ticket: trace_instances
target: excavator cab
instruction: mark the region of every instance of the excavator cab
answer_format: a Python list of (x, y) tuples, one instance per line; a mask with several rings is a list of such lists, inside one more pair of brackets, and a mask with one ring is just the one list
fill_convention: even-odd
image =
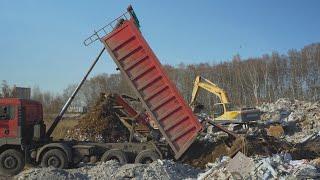
[(216, 103), (215, 105), (214, 103), (213, 111), (214, 109), (213, 113), (214, 111), (214, 118), (216, 118), (223, 115), (224, 113), (232, 111), (236, 111), (237, 110), (235, 106), (233, 105), (235, 104), (229, 103)]
[(214, 119), (215, 118), (219, 117), (223, 115), (225, 111), (225, 107), (223, 103), (216, 103), (218, 104), (214, 104), (213, 110), (214, 114), (213, 112)]
[[(193, 107), (196, 101), (197, 96), (200, 89), (201, 88), (210, 92), (214, 94), (218, 97), (220, 102), (214, 104), (212, 114), (214, 118), (214, 119), (223, 120), (233, 120), (230, 118), (236, 118), (234, 112), (236, 111), (234, 106), (233, 104), (229, 102), (229, 97), (228, 97), (226, 92), (215, 84), (208, 80), (200, 76), (197, 76), (195, 80), (192, 95), (190, 106)], [(232, 112), (232, 117), (231, 117), (229, 112)]]
[(229, 101), (229, 98), (226, 91), (219, 87), (211, 81), (200, 76), (197, 76), (195, 80), (192, 94), (192, 98), (190, 104), (194, 111), (195, 109), (195, 104), (198, 93), (200, 89), (200, 88), (205, 90), (213, 94), (217, 97), (218, 97), (220, 102), (215, 104), (214, 104), (212, 113), (214, 120), (231, 121), (236, 121), (243, 122), (259, 120), (260, 118), (260, 111), (254, 108), (252, 108), (249, 110), (243, 110), (234, 106), (234, 104)]
[(237, 120), (239, 117), (239, 112), (237, 111), (235, 106), (231, 103), (215, 103), (213, 107), (213, 116), (215, 120)]
[(232, 103), (224, 103), (224, 107), (225, 111), (236, 111), (237, 110), (236, 106)]

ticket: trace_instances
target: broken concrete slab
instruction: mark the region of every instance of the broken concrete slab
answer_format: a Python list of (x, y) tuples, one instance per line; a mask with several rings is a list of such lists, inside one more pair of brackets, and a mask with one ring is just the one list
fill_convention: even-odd
[(245, 177), (249, 176), (250, 172), (254, 169), (255, 164), (252, 159), (244, 155), (243, 153), (239, 152), (228, 162), (226, 169), (233, 174), (239, 174), (243, 177)]

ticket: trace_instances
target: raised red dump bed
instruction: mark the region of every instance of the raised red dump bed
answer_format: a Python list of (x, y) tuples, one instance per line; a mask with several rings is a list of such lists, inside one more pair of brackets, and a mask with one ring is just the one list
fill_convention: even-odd
[[(104, 44), (109, 53), (139, 98), (150, 115), (155, 119), (160, 131), (167, 141), (175, 154), (175, 158), (178, 159), (189, 147), (192, 144), (202, 127), (198, 120), (193, 114), (190, 108), (178, 91), (175, 85), (170, 80), (159, 61), (139, 30), (139, 23), (132, 9), (129, 6), (128, 11), (130, 18), (127, 18), (126, 14), (122, 15), (123, 20), (119, 18), (115, 20), (119, 22), (114, 26), (112, 31), (100, 39)], [(106, 26), (101, 30), (105, 31)]]

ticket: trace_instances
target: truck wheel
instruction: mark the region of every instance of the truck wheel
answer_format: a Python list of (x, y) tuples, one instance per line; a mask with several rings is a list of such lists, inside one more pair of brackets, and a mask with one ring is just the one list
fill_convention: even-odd
[(53, 167), (62, 169), (67, 168), (67, 164), (68, 164), (67, 158), (65, 154), (65, 153), (58, 149), (52, 149), (48, 151), (43, 155), (41, 162), (41, 166), (43, 167), (47, 167), (51, 166)]
[(115, 160), (119, 162), (121, 164), (126, 164), (128, 161), (128, 159), (126, 155), (123, 151), (116, 149), (112, 149), (107, 151), (102, 155), (101, 160), (103, 162), (105, 162), (111, 160)]
[(137, 155), (135, 159), (135, 163), (147, 164), (151, 163), (156, 160), (161, 158), (160, 157), (158, 153), (157, 153), (153, 150), (146, 150), (142, 151)]
[(25, 160), (23, 154), (19, 151), (13, 149), (9, 149), (0, 154), (0, 170), (1, 174), (8, 175), (15, 175), (22, 171), (25, 165)]

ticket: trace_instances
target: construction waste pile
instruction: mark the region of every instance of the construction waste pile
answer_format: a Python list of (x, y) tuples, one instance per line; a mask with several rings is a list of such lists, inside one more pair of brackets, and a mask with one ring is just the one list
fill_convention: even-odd
[(216, 179), (320, 179), (319, 163), (319, 159), (317, 159), (310, 161), (304, 159), (302, 160), (293, 160), (290, 154), (286, 153), (276, 154), (266, 157), (256, 156), (252, 157), (248, 157), (243, 154), (240, 151), (235, 157), (231, 158), (224, 156), (218, 159), (213, 163), (207, 163), (207, 170), (203, 173), (199, 174), (197, 178), (205, 180)]
[(19, 180), (32, 179), (41, 179), (64, 180), (72, 180), (77, 179), (81, 180), (92, 179), (102, 179), (106, 180), (123, 179), (148, 179), (152, 180), (157, 179), (196, 179), (198, 174), (202, 172), (200, 169), (194, 168), (190, 166), (174, 162), (170, 160), (158, 160), (150, 164), (128, 164), (120, 166), (118, 162), (112, 161), (108, 161), (104, 163), (100, 162), (96, 164), (88, 164), (76, 169), (57, 169), (49, 167), (50, 168), (34, 168), (23, 172), (16, 176), (15, 178)]
[(126, 141), (129, 133), (127, 130), (115, 114), (112, 107), (113, 105), (112, 98), (106, 94), (102, 93), (97, 101), (94, 106), (90, 108), (89, 112), (80, 118), (77, 126), (76, 126), (71, 130), (67, 132), (67, 139), (72, 139), (80, 141), (106, 142), (111, 143), (122, 142)]
[(267, 135), (267, 132), (262, 129), (249, 130), (246, 137), (247, 141), (252, 141), (246, 143), (247, 149), (244, 154), (240, 152), (232, 158), (225, 156), (221, 156), (211, 163), (209, 161), (206, 165), (206, 172), (199, 174), (198, 179), (276, 179), (320, 179), (320, 102), (308, 102), (295, 100), (293, 101), (282, 98), (273, 103), (264, 103), (258, 107), (263, 113), (261, 117), (262, 122), (264, 128), (269, 126), (278, 125), (273, 127), (282, 127), (284, 131), (282, 135), (276, 138)]
[(240, 152), (233, 158), (230, 158), (226, 156), (222, 156), (215, 161), (206, 165), (206, 169), (201, 169), (169, 160), (158, 160), (150, 164), (131, 164), (121, 165), (114, 161), (109, 161), (105, 163), (89, 164), (83, 166), (79, 168), (66, 170), (62, 169), (48, 168), (33, 168), (22, 172), (14, 178), (21, 180), (24, 179), (53, 179), (57, 180), (74, 179), (144, 179), (152, 180), (155, 179), (197, 179), (201, 180), (220, 179), (246, 179), (250, 178), (257, 179), (320, 179), (320, 159), (317, 159), (309, 161), (304, 159), (300, 160), (293, 160), (290, 154), (287, 153), (277, 154), (267, 157), (261, 157), (257, 156), (253, 157), (248, 157)]
[(261, 119), (267, 123), (280, 123), (284, 128), (285, 134), (284, 132), (284, 137), (288, 142), (298, 143), (302, 141), (312, 134), (317, 133), (320, 129), (320, 101), (314, 102), (308, 102), (296, 100), (292, 101), (288, 99), (282, 98), (273, 103), (264, 103), (258, 108), (265, 113), (261, 115)]
[[(179, 161), (175, 162), (171, 160), (158, 160), (150, 164), (133, 164), (119, 165), (117, 162), (109, 161), (105, 163), (89, 164), (85, 164), (78, 168), (65, 170), (50, 168), (32, 168), (23, 172), (16, 176), (17, 179), (246, 179), (250, 178), (257, 179), (320, 179), (320, 102), (291, 101), (287, 99), (280, 99), (273, 103), (265, 103), (258, 107), (263, 113), (261, 122), (264, 126), (259, 126), (248, 130), (236, 144), (242, 144), (242, 149), (238, 152), (234, 154), (233, 146), (228, 146), (228, 134), (217, 131), (208, 132), (203, 136), (198, 138)], [(107, 98), (102, 98), (91, 111), (80, 120), (78, 125), (73, 132), (73, 137), (82, 140), (90, 140), (108, 142), (125, 141), (127, 134), (126, 130), (112, 114), (108, 105)], [(279, 125), (284, 129), (284, 133), (278, 137), (269, 136), (265, 129), (269, 125), (275, 124)], [(123, 136), (116, 133), (119, 129)]]

